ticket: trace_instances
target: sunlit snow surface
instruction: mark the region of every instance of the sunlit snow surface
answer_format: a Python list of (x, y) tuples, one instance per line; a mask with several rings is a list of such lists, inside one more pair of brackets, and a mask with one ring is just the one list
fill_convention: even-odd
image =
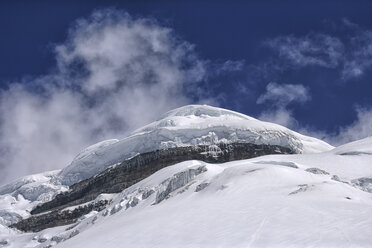
[(372, 137), (363, 140), (345, 145), (326, 152), (315, 154), (283, 155), (272, 155), (221, 164), (209, 164), (198, 161), (188, 161), (165, 168), (118, 194), (113, 196), (113, 201), (105, 210), (88, 214), (72, 225), (47, 229), (38, 233), (20, 233), (1, 226), (0, 233), (0, 248), (3, 241), (4, 247), (62, 247), (70, 248), (91, 247), (231, 247), (372, 247), (372, 195), (368, 190), (355, 183), (357, 178), (372, 178)]

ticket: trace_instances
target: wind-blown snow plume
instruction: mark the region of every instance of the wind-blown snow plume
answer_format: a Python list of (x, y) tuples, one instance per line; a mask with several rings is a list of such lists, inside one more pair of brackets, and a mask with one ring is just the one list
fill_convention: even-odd
[(0, 182), (4, 183), (22, 175), (66, 166), (77, 152), (83, 148), (104, 138), (122, 137), (135, 128), (147, 123), (168, 110), (190, 102), (185, 89), (192, 91), (205, 75), (204, 62), (197, 57), (193, 45), (177, 37), (171, 29), (160, 25), (152, 19), (133, 18), (127, 13), (111, 9), (94, 12), (89, 18), (78, 20), (69, 32), (67, 41), (55, 47), (57, 65), (53, 73), (19, 83), (11, 83), (9, 89), (0, 92)]

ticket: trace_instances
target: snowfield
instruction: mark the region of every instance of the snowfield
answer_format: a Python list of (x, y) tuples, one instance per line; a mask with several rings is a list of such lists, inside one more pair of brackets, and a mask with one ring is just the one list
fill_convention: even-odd
[(351, 154), (363, 150), (363, 154), (353, 155), (339, 155), (339, 148), (318, 154), (272, 155), (221, 164), (210, 164), (198, 161), (187, 161), (165, 168), (118, 194), (112, 196), (113, 200), (105, 210), (88, 214), (72, 225), (47, 229), (38, 233), (21, 233), (17, 231), (4, 229), (1, 234), (0, 241), (8, 242), (6, 247), (69, 247), (220, 247), (371, 247), (372, 241), (372, 196), (367, 187), (362, 187), (354, 180), (364, 177), (372, 178), (372, 137), (342, 146), (342, 153)]
[[(98, 143), (79, 153), (69, 166), (59, 171), (47, 172), (22, 178), (10, 184), (0, 187), (0, 247), (64, 247), (68, 248), (81, 247), (99, 248), (134, 247), (301, 247), (372, 247), (372, 137), (357, 141), (334, 148), (322, 141), (296, 133), (281, 126), (261, 121), (235, 112), (207, 106), (191, 105), (168, 112), (159, 120), (135, 131), (131, 136), (122, 140), (109, 140)], [(57, 193), (68, 189), (70, 184), (96, 174), (108, 167), (148, 149), (163, 149), (170, 147), (202, 144), (211, 145), (220, 142), (239, 142), (282, 145), (296, 150), (300, 154), (286, 155), (271, 155), (220, 164), (210, 164), (195, 160), (182, 162), (165, 168), (117, 194), (102, 194), (95, 200), (104, 199), (112, 201), (102, 212), (93, 211), (82, 217), (74, 224), (46, 229), (37, 233), (24, 233), (6, 226), (30, 215), (29, 211), (38, 204), (50, 200)]]

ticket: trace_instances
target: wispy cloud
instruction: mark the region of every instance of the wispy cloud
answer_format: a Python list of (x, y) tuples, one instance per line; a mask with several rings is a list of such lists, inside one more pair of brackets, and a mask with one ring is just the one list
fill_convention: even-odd
[[(206, 76), (204, 62), (198, 58), (193, 45), (179, 38), (171, 29), (160, 25), (152, 19), (140, 18), (133, 18), (128, 14), (117, 10), (108, 9), (94, 12), (89, 18), (78, 20), (69, 32), (67, 41), (55, 47), (57, 65), (54, 73), (23, 82), (10, 84), (10, 89), (0, 91), (0, 181), (4, 183), (21, 175), (59, 168), (66, 166), (81, 149), (103, 139), (124, 137), (131, 130), (149, 122), (168, 110), (189, 103), (192, 99), (184, 92), (197, 91), (199, 82)], [(198, 94), (194, 93), (192, 101), (213, 101), (212, 97), (206, 100), (198, 98)], [(239, 65), (230, 64), (234, 68)]]
[(336, 34), (330, 34), (311, 32), (303, 36), (286, 35), (275, 37), (264, 42), (265, 46), (270, 48), (275, 53), (278, 58), (277, 65), (284, 70), (313, 66), (317, 66), (330, 69), (336, 69), (340, 75), (340, 79), (345, 81), (357, 78), (365, 74), (366, 70), (371, 70), (372, 64), (372, 31), (365, 29), (346, 19), (344, 19), (341, 25), (346, 31), (342, 37)]
[(308, 102), (311, 98), (309, 90), (301, 85), (280, 85), (273, 83), (269, 83), (266, 88), (266, 92), (259, 97), (257, 101), (258, 104), (268, 103), (268, 109), (264, 111), (260, 114), (259, 119), (279, 124), (295, 130), (303, 134), (318, 138), (326, 141), (334, 145), (340, 145), (360, 139), (370, 136), (372, 136), (372, 108), (368, 108), (359, 106), (354, 107), (358, 117), (355, 121), (349, 125), (339, 127), (335, 132), (331, 133), (314, 128), (310, 126), (299, 126), (298, 122), (291, 108), (287, 107), (291, 103), (298, 104)]
[(365, 74), (366, 71), (371, 71), (372, 67), (372, 31), (364, 29), (344, 18), (343, 23), (349, 28), (352, 33), (348, 43), (350, 47), (348, 54), (345, 55), (345, 59), (342, 70), (342, 78), (345, 80), (350, 79), (357, 78)]
[(245, 61), (243, 60), (232, 61), (234, 60), (228, 60), (223, 63), (221, 64), (223, 65), (218, 65), (217, 72), (222, 73), (228, 73), (238, 71), (244, 70), (243, 69), (245, 65)]
[(330, 137), (330, 141), (336, 144), (342, 144), (360, 139), (370, 136), (372, 136), (372, 108), (367, 108), (358, 106), (355, 108), (357, 115), (357, 119), (351, 124), (340, 128), (338, 134), (332, 137), (333, 136)]
[[(269, 47), (274, 52), (269, 59), (264, 61), (259, 67), (261, 74), (266, 77), (261, 79), (261, 83), (265, 80), (280, 80), (280, 76), (290, 71), (298, 71), (303, 68), (310, 67), (319, 67), (336, 72), (339, 76), (339, 81), (354, 81), (372, 70), (372, 31), (364, 28), (344, 18), (341, 24), (336, 27), (342, 30), (342, 36), (337, 32), (321, 33), (311, 32), (302, 36), (289, 35), (276, 37), (264, 42), (265, 47)], [(357, 119), (350, 125), (338, 128), (332, 134), (312, 127), (300, 127), (294, 113), (289, 103), (304, 103), (310, 100), (309, 89), (299, 85), (295, 87), (292, 85), (280, 85), (271, 83), (266, 86), (266, 92), (258, 97), (257, 104), (265, 104), (270, 108), (263, 111), (258, 118), (278, 123), (306, 134), (324, 139), (335, 145), (341, 144), (372, 135), (371, 118), (372, 109), (365, 107), (358, 107), (354, 110), (357, 112)], [(269, 70), (262, 70), (262, 68), (266, 68), (270, 64)]]
[(301, 67), (314, 65), (331, 68), (337, 67), (342, 59), (343, 53), (343, 44), (340, 39), (326, 34), (316, 33), (310, 33), (304, 36), (298, 37), (293, 35), (281, 36), (266, 41), (264, 44), (276, 52), (277, 52), (278, 56), (291, 66), (296, 66)]
[(296, 128), (298, 123), (294, 117), (292, 110), (288, 108), (289, 104), (294, 103), (305, 103), (311, 99), (309, 89), (300, 84), (296, 85), (292, 84), (278, 84), (271, 82), (266, 87), (266, 92), (259, 96), (257, 100), (257, 104), (267, 104), (268, 108), (260, 114), (259, 119), (276, 123), (285, 126), (289, 128)]
[(270, 122), (278, 124), (286, 127), (292, 129), (296, 129), (297, 125), (298, 127), (298, 122), (294, 116), (293, 112), (290, 110), (286, 108), (282, 107), (277, 107), (279, 108), (276, 108), (264, 111), (260, 114), (258, 118), (261, 120)]
[(308, 89), (301, 84), (297, 85), (291, 84), (279, 84), (272, 82), (266, 85), (266, 92), (257, 98), (257, 103), (260, 104), (267, 102), (274, 102), (275, 105), (286, 106), (293, 101), (302, 103), (307, 101), (311, 99)]
[(324, 140), (329, 143), (336, 146), (340, 145), (367, 137), (372, 136), (372, 107), (367, 108), (358, 106), (356, 106), (355, 109), (357, 116), (355, 121), (348, 125), (342, 126), (338, 128), (333, 132), (331, 133), (324, 131), (320, 130), (310, 126), (300, 127), (296, 130), (300, 132), (300, 133), (314, 137)]

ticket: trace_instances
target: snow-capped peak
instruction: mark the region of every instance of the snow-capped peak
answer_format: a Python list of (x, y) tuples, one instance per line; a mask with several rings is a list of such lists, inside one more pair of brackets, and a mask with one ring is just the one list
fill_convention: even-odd
[(214, 117), (218, 117), (223, 115), (228, 116), (238, 117), (238, 118), (250, 120), (258, 120), (254, 118), (237, 112), (221, 108), (209, 106), (210, 105), (187, 105), (182, 107), (169, 111), (162, 116), (161, 119), (163, 119), (176, 116), (195, 116)]
[(183, 107), (175, 109), (166, 113), (162, 118), (135, 131), (129, 136), (119, 141), (115, 140), (104, 141), (92, 146), (80, 155), (75, 158), (70, 165), (63, 169), (59, 175), (63, 184), (70, 185), (84, 179), (94, 176), (108, 167), (141, 153), (170, 148), (201, 145), (212, 145), (222, 143), (246, 143), (276, 145), (289, 148), (296, 153), (310, 153), (326, 151), (334, 148), (326, 143), (320, 140), (302, 135), (276, 124), (260, 121), (254, 118), (232, 111), (205, 105), (188, 105)]

